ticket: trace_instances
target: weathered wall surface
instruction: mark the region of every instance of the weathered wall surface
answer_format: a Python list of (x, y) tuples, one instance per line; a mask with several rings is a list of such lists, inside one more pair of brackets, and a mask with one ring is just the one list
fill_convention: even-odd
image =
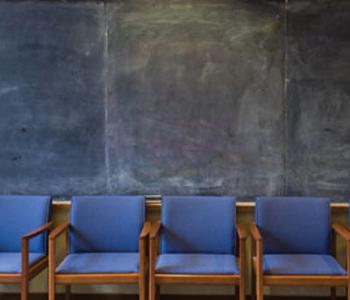
[(350, 146), (350, 103), (349, 74), (350, 50), (349, 21), (350, 7), (348, 1), (308, 1), (290, 0), (286, 3), (276, 1), (210, 0), (168, 0), (146, 1), (135, 0), (112, 2), (45, 2), (0, 2), (0, 193), (98, 194), (102, 193), (141, 194), (233, 194), (245, 199), (257, 195), (323, 195), (344, 201), (349, 194)]

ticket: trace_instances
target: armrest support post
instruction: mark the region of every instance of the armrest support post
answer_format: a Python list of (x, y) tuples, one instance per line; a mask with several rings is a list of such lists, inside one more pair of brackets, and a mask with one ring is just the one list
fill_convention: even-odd
[[(239, 240), (239, 267), (241, 279), (244, 284), (244, 282), (246, 271), (246, 240), (248, 235), (246, 230), (245, 229), (241, 224), (237, 224), (236, 227), (237, 233)], [(243, 290), (245, 287), (243, 284), (242, 286)]]
[(348, 229), (344, 226), (340, 224), (334, 224), (332, 225), (333, 237), (332, 235), (333, 243), (333, 247), (332, 251), (335, 258), (336, 257), (336, 253), (335, 249), (336, 243), (336, 235), (340, 236), (346, 243), (347, 245), (347, 251), (346, 262), (347, 272), (350, 279), (350, 233)]
[(52, 220), (51, 222), (47, 223), (36, 229), (28, 233), (21, 238), (21, 263), (23, 277), (27, 275), (29, 270), (29, 240), (33, 238), (48, 231), (51, 227), (53, 224)]
[(253, 238), (253, 242), (255, 242), (255, 246), (256, 252), (255, 257), (256, 269), (257, 281), (257, 285), (258, 289), (262, 289), (263, 283), (263, 239), (261, 234), (256, 224), (251, 222), (250, 227), (250, 231)]

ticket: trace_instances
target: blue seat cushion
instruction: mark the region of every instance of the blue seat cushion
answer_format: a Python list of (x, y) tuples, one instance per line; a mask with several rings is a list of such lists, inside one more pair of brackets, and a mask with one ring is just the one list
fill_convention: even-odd
[(256, 223), (262, 234), (264, 241), (263, 245), (264, 249), (264, 254), (322, 254), (329, 255), (331, 247), (331, 231), (330, 208), (330, 202), (328, 198), (308, 197), (258, 197), (256, 200)]
[(329, 255), (300, 254), (274, 254), (270, 255), (264, 255), (263, 260), (263, 270), (266, 275), (346, 275), (346, 271), (342, 267), (335, 259), (335, 258)]
[[(0, 252), (0, 273), (4, 273), (8, 274), (11, 273), (21, 273), (22, 269), (22, 264), (21, 253), (19, 252)], [(29, 256), (29, 266), (31, 266), (37, 262), (45, 256), (43, 253), (30, 253)]]
[(236, 217), (235, 198), (231, 197), (199, 196), (176, 196), (168, 197), (163, 197), (162, 204), (163, 204), (161, 218), (162, 222), (161, 245), (161, 254), (178, 253), (199, 253), (222, 254), (235, 254), (235, 229)]
[(139, 273), (139, 253), (104, 253), (87, 253), (71, 254), (67, 256), (57, 268), (56, 272), (60, 273), (73, 274), (93, 274), (106, 273), (110, 274), (129, 273)]
[(145, 222), (145, 201), (143, 196), (78, 196), (72, 198), (72, 205), (70, 217), (72, 227), (70, 249), (70, 253), (91, 253), (108, 252), (112, 253), (123, 252), (139, 252), (139, 235)]
[(221, 274), (226, 275), (239, 274), (239, 270), (237, 264), (237, 260), (234, 255), (222, 254), (199, 254), (162, 254), (160, 255), (156, 265), (156, 272), (166, 274)]

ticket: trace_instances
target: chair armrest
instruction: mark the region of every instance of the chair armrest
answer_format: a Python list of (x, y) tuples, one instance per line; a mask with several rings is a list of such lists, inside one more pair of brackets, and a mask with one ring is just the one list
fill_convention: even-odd
[(346, 241), (350, 241), (350, 233), (348, 229), (343, 225), (339, 224), (333, 224), (332, 226), (332, 230), (343, 239)]
[(142, 230), (140, 234), (140, 239), (144, 239), (150, 234), (151, 228), (151, 224), (150, 222), (146, 222), (144, 225)]
[(29, 265), (29, 240), (49, 230), (50, 228), (53, 224), (52, 220), (51, 222), (47, 223), (40, 227), (28, 233), (21, 238), (22, 243), (21, 244), (21, 251), (22, 263), (21, 267), (22, 271), (22, 274), (26, 274), (28, 273)]
[(49, 230), (53, 224), (52, 220), (51, 222), (47, 223), (40, 227), (30, 232), (23, 236), (22, 235), (22, 239), (24, 239), (28, 240), (37, 236)]
[(156, 239), (159, 235), (161, 227), (161, 222), (159, 221), (155, 223), (152, 226), (150, 233), (150, 238), (152, 239)]
[(255, 223), (251, 223), (250, 226), (250, 232), (252, 236), (255, 241), (262, 241), (262, 236), (258, 228)]
[(64, 232), (70, 229), (70, 224), (69, 222), (65, 222), (57, 227), (51, 232), (49, 236), (49, 240), (54, 240)]
[(248, 234), (246, 230), (241, 224), (237, 224), (236, 227), (237, 233), (240, 240), (246, 240), (248, 236)]

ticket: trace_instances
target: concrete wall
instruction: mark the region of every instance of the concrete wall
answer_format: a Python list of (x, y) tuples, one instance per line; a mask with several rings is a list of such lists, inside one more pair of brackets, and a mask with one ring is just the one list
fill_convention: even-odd
[(130, 194), (234, 194), (244, 200), (255, 195), (324, 195), (341, 202), (349, 196), (350, 144), (349, 35), (350, 5), (348, 0), (269, 1), (213, 0), (127, 0), (121, 1), (14, 1), (0, 1), (0, 143), (0, 193), (83, 194), (115, 193)]

